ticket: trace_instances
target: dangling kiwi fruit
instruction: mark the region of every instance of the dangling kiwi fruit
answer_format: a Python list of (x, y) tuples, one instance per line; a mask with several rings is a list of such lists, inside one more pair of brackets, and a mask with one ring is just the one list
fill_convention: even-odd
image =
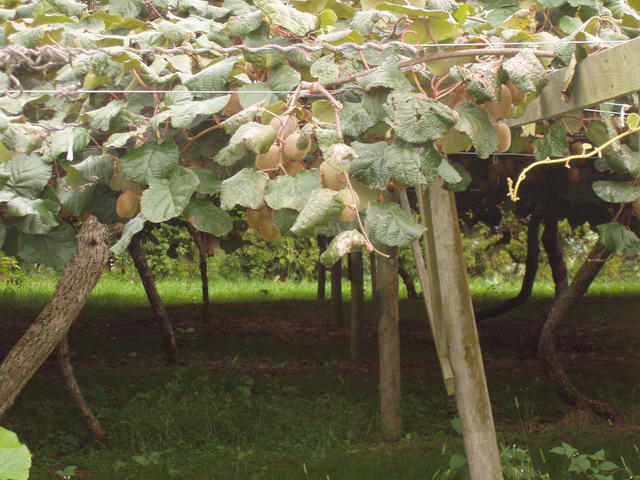
[(568, 169), (567, 174), (567, 178), (569, 182), (570, 183), (574, 184), (579, 182), (581, 178), (580, 169), (576, 167), (572, 166)]
[(505, 152), (511, 147), (511, 131), (509, 127), (505, 123), (501, 122), (494, 122), (493, 127), (495, 132), (498, 140), (498, 145), (496, 150), (499, 154)]
[(510, 113), (511, 109), (512, 103), (511, 93), (509, 89), (506, 85), (501, 85), (501, 90), (500, 99), (497, 101), (493, 101), (485, 102), (484, 105), (485, 110), (496, 120), (506, 117)]
[(273, 169), (277, 168), (279, 160), (279, 153), (280, 149), (278, 145), (274, 143), (267, 152), (257, 155), (255, 162), (256, 167), (260, 170), (266, 170)]
[(632, 206), (633, 212), (635, 216), (640, 217), (640, 198), (639, 198), (632, 202)]
[(269, 215), (268, 208), (265, 206), (258, 210), (250, 209), (248, 207), (245, 213), (245, 218), (250, 228), (257, 231), (259, 225), (260, 219), (264, 217)]
[(283, 165), (283, 166), (287, 174), (287, 175), (295, 177), (300, 171), (304, 169), (304, 167), (300, 161), (293, 161), (286, 159)]
[(239, 93), (232, 93), (229, 101), (223, 110), (223, 114), (226, 116), (232, 116), (242, 111), (243, 109), (239, 99)]
[(355, 220), (357, 215), (357, 211), (359, 208), (359, 198), (356, 192), (348, 189), (341, 189), (336, 196), (336, 198), (342, 201), (345, 205), (343, 210), (338, 219), (339, 221), (344, 222), (351, 222)]
[(259, 222), (258, 228), (258, 232), (265, 241), (270, 242), (277, 240), (281, 237), (281, 234), (277, 227), (273, 226), (271, 215), (267, 215), (262, 217)]
[(141, 195), (130, 191), (126, 191), (119, 195), (116, 202), (116, 211), (117, 215), (121, 218), (127, 219), (132, 218), (137, 215), (140, 210), (140, 201)]
[(583, 153), (584, 149), (584, 144), (580, 141), (577, 141), (570, 143), (569, 148), (570, 153), (573, 155), (579, 155)]
[(527, 93), (521, 90), (513, 84), (513, 83), (510, 79), (506, 84), (511, 94), (512, 101), (513, 105), (521, 105), (525, 100), (527, 96)]
[(466, 151), (468, 146), (472, 143), (469, 137), (453, 128), (451, 128), (444, 136), (436, 140), (436, 145), (439, 151), (446, 154), (450, 154), (459, 152)]
[(287, 159), (291, 161), (300, 161), (304, 159), (308, 153), (311, 147), (311, 142), (308, 140), (306, 148), (302, 149), (303, 150), (298, 149), (297, 144), (301, 136), (300, 132), (295, 132), (286, 137), (284, 148), (284, 154)]
[(325, 161), (320, 165), (319, 170), (320, 174), (321, 182), (324, 187), (332, 189), (338, 191), (342, 189), (346, 186), (346, 178), (344, 173), (339, 171), (333, 167)]
[(292, 116), (275, 116), (271, 119), (270, 124), (271, 126), (281, 138), (286, 138), (295, 131), (297, 126), (295, 118)]

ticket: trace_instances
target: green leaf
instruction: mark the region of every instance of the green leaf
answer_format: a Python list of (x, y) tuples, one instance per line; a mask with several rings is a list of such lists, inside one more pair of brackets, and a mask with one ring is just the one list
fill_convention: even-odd
[(324, 83), (332, 81), (339, 77), (340, 71), (338, 65), (335, 63), (333, 55), (325, 55), (317, 60), (311, 65), (310, 74), (321, 82)]
[(476, 104), (469, 102), (462, 102), (455, 107), (456, 112), (458, 112), (459, 116), (454, 128), (459, 131), (463, 132), (470, 137), (474, 145), (477, 154), (479, 158), (486, 158), (497, 149), (498, 145), (496, 134), (486, 111)]
[(210, 91), (223, 90), (233, 68), (240, 58), (239, 56), (233, 56), (222, 60), (202, 70), (198, 73), (190, 77), (183, 80), (183, 85), (193, 92), (204, 91)]
[(29, 199), (22, 197), (17, 197), (7, 202), (7, 212), (13, 217), (17, 217), (14, 221), (14, 226), (20, 231), (29, 234), (47, 234), (51, 229), (59, 224), (57, 217), (60, 209), (60, 205), (52, 200), (46, 199)]
[(305, 12), (301, 12), (290, 6), (285, 4), (278, 0), (255, 0), (254, 5), (263, 13), (270, 23), (284, 28), (288, 30), (293, 34), (299, 36), (304, 36), (313, 30), (317, 28), (317, 20), (316, 16)]
[(593, 189), (597, 196), (606, 202), (615, 203), (628, 203), (640, 198), (640, 185), (635, 185), (629, 182), (601, 181), (597, 181), (593, 183)]
[(88, 112), (84, 112), (82, 116), (86, 116), (90, 127), (97, 130), (107, 131), (111, 129), (112, 122), (126, 107), (126, 102), (119, 100), (111, 100), (109, 103), (102, 107)]
[(8, 178), (4, 187), (20, 195), (29, 198), (36, 198), (50, 180), (52, 175), (52, 165), (43, 161), (39, 155), (34, 153), (30, 155), (20, 154), (14, 156), (11, 160), (0, 165), (0, 175), (6, 175)]
[(83, 149), (90, 143), (90, 136), (88, 130), (81, 128), (72, 127), (55, 132), (46, 138), (41, 150), (43, 157), (47, 160), (51, 161), (55, 159), (61, 154), (66, 154), (66, 160), (73, 160), (73, 153)]
[(46, 0), (48, 4), (52, 6), (54, 11), (62, 13), (66, 15), (73, 16), (79, 15), (86, 7), (85, 5), (79, 2), (72, 0)]
[(124, 147), (129, 140), (136, 137), (139, 133), (135, 131), (129, 131), (131, 132), (116, 133), (112, 134), (107, 140), (104, 144), (104, 148), (119, 148)]
[(462, 177), (454, 167), (447, 159), (443, 159), (440, 164), (437, 171), (439, 176), (446, 182), (450, 184), (456, 184), (462, 181)]
[(351, 164), (350, 169), (350, 174), (370, 187), (382, 190), (386, 189), (391, 177), (387, 163), (388, 160), (387, 153), (389, 146), (386, 142), (378, 142), (371, 144), (366, 144), (358, 142), (354, 142), (350, 145), (356, 152), (358, 156)]
[(272, 105), (278, 102), (278, 96), (272, 92), (269, 86), (263, 82), (256, 82), (244, 85), (238, 89), (238, 98), (241, 105), (245, 109), (258, 104), (267, 106)]
[(439, 10), (433, 10), (407, 5), (401, 5), (394, 3), (381, 2), (376, 6), (380, 10), (389, 11), (406, 15), (410, 18), (430, 17), (442, 19), (446, 19), (450, 18), (450, 14), (448, 12)]
[(232, 16), (227, 23), (227, 28), (230, 33), (237, 36), (244, 36), (258, 29), (263, 23), (262, 13), (259, 11), (254, 11), (252, 12), (248, 12), (240, 15)]
[(548, 80), (545, 68), (530, 49), (524, 49), (515, 56), (503, 62), (502, 66), (515, 86), (525, 92), (537, 92), (545, 86)]
[(411, 143), (424, 143), (437, 139), (444, 135), (455, 122), (455, 118), (452, 110), (437, 101), (425, 98), (421, 94), (393, 92), (387, 99), (386, 109), (388, 117), (387, 121), (394, 129), (397, 135), (402, 139)]
[(130, 243), (133, 236), (142, 230), (147, 220), (141, 212), (137, 216), (131, 219), (125, 224), (120, 239), (109, 250), (116, 255), (120, 255), (125, 251)]
[(310, 194), (321, 187), (320, 179), (318, 170), (314, 170), (306, 171), (299, 173), (295, 178), (287, 175), (279, 176), (272, 180), (267, 185), (265, 195), (265, 200), (268, 205), (275, 210), (279, 210), (285, 208), (297, 210), (301, 210), (306, 202)]
[(179, 216), (187, 205), (199, 182), (197, 175), (186, 168), (181, 167), (175, 169), (169, 179), (159, 179), (151, 181), (148, 189), (144, 191), (141, 200), (141, 211), (148, 220), (155, 223), (159, 223), (170, 219)]
[(137, 17), (140, 13), (142, 9), (142, 4), (141, 0), (109, 0), (106, 9), (109, 13), (119, 15), (126, 17)]
[(212, 195), (220, 193), (221, 185), (221, 181), (215, 173), (210, 169), (198, 166), (191, 166), (188, 168), (197, 175), (199, 182), (196, 192), (207, 195)]
[(340, 233), (334, 237), (327, 249), (322, 254), (320, 258), (323, 264), (330, 266), (337, 262), (342, 256), (350, 252), (355, 248), (366, 245), (366, 240), (363, 234), (356, 230), (349, 230)]
[(614, 173), (621, 174), (629, 174), (634, 177), (640, 177), (640, 152), (634, 151), (627, 144), (622, 144), (619, 149), (611, 154), (604, 157), (607, 165)]
[(61, 186), (58, 190), (58, 196), (60, 203), (69, 214), (73, 216), (80, 217), (85, 210), (89, 210), (95, 199), (95, 194), (96, 190), (95, 185), (79, 191), (71, 191)]
[(556, 124), (551, 131), (541, 139), (534, 139), (533, 143), (536, 148), (535, 157), (538, 160), (542, 160), (554, 156), (563, 156), (568, 148), (567, 134), (561, 124)]
[(460, 454), (454, 454), (450, 457), (449, 462), (449, 468), (452, 470), (456, 470), (461, 468), (467, 464), (467, 462), (466, 457)]
[(142, 185), (146, 184), (158, 179), (166, 179), (179, 164), (179, 152), (175, 143), (171, 142), (166, 142), (162, 144), (152, 143), (147, 143), (141, 147), (132, 151), (121, 158), (120, 164), (123, 172), (127, 178)]
[(343, 133), (350, 136), (355, 137), (359, 136), (369, 128), (375, 125), (376, 123), (375, 119), (365, 110), (362, 103), (343, 102), (343, 109), (339, 114)]
[(250, 122), (238, 128), (229, 141), (228, 148), (235, 152), (240, 152), (244, 148), (256, 154), (267, 152), (275, 140), (276, 136), (275, 130), (269, 125), (264, 125), (254, 122)]
[(186, 128), (193, 127), (196, 120), (203, 120), (222, 111), (229, 101), (231, 95), (224, 95), (213, 98), (209, 100), (185, 102), (177, 105), (172, 105), (169, 109), (171, 121), (174, 128)]
[(256, 210), (264, 207), (264, 193), (267, 185), (268, 177), (250, 168), (246, 168), (241, 170), (233, 176), (223, 181), (221, 187), (221, 208), (225, 210), (229, 210), (238, 205)]
[(493, 66), (486, 63), (473, 63), (459, 66), (453, 66), (451, 69), (451, 74), (454, 79), (464, 82), (467, 86), (467, 88), (475, 97), (480, 102), (493, 100), (498, 101), (501, 89), (499, 76), (496, 70)]
[(302, 235), (312, 232), (327, 225), (338, 217), (344, 208), (344, 205), (340, 202), (335, 200), (336, 192), (332, 190), (324, 188), (320, 188), (312, 192), (307, 202), (300, 212), (295, 223), (291, 228), (291, 232)]
[(73, 165), (73, 168), (83, 177), (86, 182), (98, 181), (102, 183), (108, 183), (113, 174), (113, 165), (114, 161), (112, 157), (108, 155), (96, 155), (94, 156), (89, 156), (79, 163)]
[(270, 89), (276, 91), (289, 91), (297, 87), (301, 79), (300, 73), (288, 65), (280, 65), (272, 70), (266, 82)]
[(20, 443), (16, 434), (0, 426), (0, 479), (25, 480), (29, 479), (29, 471), (31, 467), (31, 454), (28, 448), (24, 444)]
[(108, 224), (118, 223), (122, 221), (117, 215), (116, 210), (116, 205), (117, 199), (120, 193), (112, 190), (105, 185), (96, 185), (94, 200), (90, 203), (89, 212), (97, 218), (101, 223)]
[(640, 240), (634, 233), (618, 222), (609, 222), (611, 223), (601, 224), (596, 227), (599, 237), (600, 244), (612, 252), (627, 254), (636, 254), (640, 253)]
[(21, 233), (18, 240), (19, 248), (19, 256), (25, 260), (32, 263), (40, 263), (52, 268), (60, 269), (75, 255), (77, 247), (75, 233), (72, 227), (65, 223), (63, 223), (42, 235), (30, 235)]
[(254, 120), (256, 116), (260, 111), (260, 108), (265, 104), (259, 103), (243, 110), (235, 115), (230, 117), (221, 123), (222, 127), (227, 134), (233, 134), (239, 128), (243, 125)]
[(219, 237), (226, 235), (233, 228), (233, 224), (231, 218), (228, 213), (215, 205), (209, 201), (193, 198), (183, 213), (186, 218), (193, 219), (195, 228), (202, 232), (207, 232)]
[(397, 203), (371, 203), (367, 209), (366, 222), (366, 228), (369, 234), (370, 239), (375, 243), (391, 246), (407, 246), (420, 237), (425, 229), (424, 227), (402, 212), (401, 208)]
[(392, 89), (397, 92), (410, 92), (413, 88), (410, 82), (405, 78), (404, 74), (400, 68), (398, 57), (394, 55), (388, 57), (380, 66), (371, 73), (362, 77), (358, 78), (357, 82), (368, 91), (374, 88), (381, 87)]
[(401, 185), (408, 186), (415, 186), (424, 183), (425, 179), (421, 172), (421, 158), (417, 149), (406, 146), (401, 146), (393, 143), (386, 151), (387, 157), (387, 165), (391, 178)]

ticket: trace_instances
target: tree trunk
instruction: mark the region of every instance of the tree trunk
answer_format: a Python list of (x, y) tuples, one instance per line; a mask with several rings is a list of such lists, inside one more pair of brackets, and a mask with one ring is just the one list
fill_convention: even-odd
[(588, 256), (574, 277), (569, 287), (562, 292), (554, 302), (540, 333), (538, 348), (538, 356), (542, 362), (559, 396), (570, 405), (575, 406), (579, 409), (591, 411), (596, 414), (608, 418), (613, 418), (617, 416), (613, 409), (606, 403), (588, 398), (573, 385), (561, 363), (557, 351), (557, 338), (559, 327), (572, 307), (582, 298), (601, 269), (611, 252), (597, 243), (592, 249)]
[(79, 412), (82, 419), (88, 431), (95, 439), (99, 440), (105, 437), (105, 432), (97, 418), (93, 414), (82, 394), (71, 363), (67, 336), (64, 336), (57, 348), (57, 356), (58, 366), (66, 388), (69, 393), (74, 404)]
[[(324, 300), (326, 297), (326, 267), (322, 261), (318, 260), (317, 263), (317, 300)], [(328, 246), (328, 238), (322, 235), (317, 235), (317, 241), (319, 249), (319, 256), (321, 256)]]
[(380, 311), (378, 325), (379, 363), (379, 383), (381, 414), (381, 430), (382, 438), (387, 441), (396, 441), (400, 439), (402, 427), (401, 414), (400, 359), (399, 324), (398, 266), (397, 249), (392, 248), (388, 251), (390, 258), (378, 257), (378, 280), (380, 287)]
[(332, 316), (333, 325), (340, 326), (344, 324), (343, 308), (342, 285), (342, 257), (338, 261), (331, 266), (331, 294)]
[(454, 195), (437, 184), (432, 184), (427, 193), (429, 199), (425, 203), (430, 210), (432, 225), (427, 225), (427, 235), (432, 236), (440, 283), (443, 313), (449, 358), (454, 377), (456, 405), (462, 426), (464, 443), (471, 479), (476, 480), (502, 480), (502, 473), (496, 435), (476, 325), (464, 258), (462, 241)]
[(209, 287), (207, 267), (207, 250), (200, 233), (190, 222), (185, 222), (186, 227), (194, 241), (198, 250), (199, 256), (199, 267), (201, 279), (202, 293), (202, 321), (207, 322), (211, 320), (210, 315), (210, 306)]
[(140, 238), (138, 233), (132, 239), (128, 248), (134, 264), (139, 274), (144, 287), (152, 310), (161, 332), (167, 363), (173, 365), (182, 363), (178, 353), (177, 345), (170, 318), (167, 312), (164, 304), (156, 288), (152, 273), (140, 244)]
[(555, 286), (555, 298), (558, 298), (568, 287), (568, 274), (559, 239), (558, 230), (558, 220), (554, 213), (548, 211), (544, 219), (544, 230), (542, 236), (542, 241), (550, 266)]
[(77, 238), (78, 250), (75, 256), (65, 267), (52, 297), (33, 323), (18, 341), (7, 355), (0, 366), (0, 417), (10, 407), (26, 384), (63, 338), (81, 311), (90, 293), (95, 286), (108, 263), (110, 239), (118, 227), (103, 225), (94, 217), (89, 217), (80, 228)]
[(539, 266), (539, 260), (540, 252), (538, 235), (540, 225), (542, 221), (542, 213), (538, 208), (532, 214), (528, 224), (527, 237), (527, 253), (525, 263), (525, 270), (520, 291), (516, 296), (500, 304), (490, 308), (476, 312), (476, 320), (482, 320), (505, 313), (523, 304), (530, 298), (534, 285)]
[(418, 295), (414, 285), (414, 281), (407, 271), (399, 261), (398, 270), (399, 274), (402, 279), (406, 289), (408, 298), (413, 299), (417, 299)]
[(363, 325), (364, 284), (363, 267), (363, 251), (354, 251), (349, 254), (351, 260), (350, 265), (351, 292), (350, 305), (350, 351), (351, 361), (355, 363), (360, 362), (360, 355)]
[(377, 260), (375, 252), (370, 252), (369, 257), (371, 287), (372, 313), (370, 317), (372, 320), (374, 326), (377, 326), (377, 320), (379, 313), (379, 292), (377, 278)]

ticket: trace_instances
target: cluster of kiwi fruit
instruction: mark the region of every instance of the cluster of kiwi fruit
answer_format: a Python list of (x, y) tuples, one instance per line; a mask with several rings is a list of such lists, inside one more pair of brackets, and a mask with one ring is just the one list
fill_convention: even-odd
[(511, 111), (512, 106), (516, 105), (521, 105), (526, 100), (527, 94), (515, 86), (510, 79), (508, 82), (500, 86), (500, 96), (498, 101), (489, 101), (484, 103), (483, 107), (494, 121), (492, 124), (498, 140), (498, 146), (496, 151), (500, 153), (505, 152), (511, 147), (511, 132), (508, 126), (503, 122), (498, 121), (507, 116)]
[(321, 163), (319, 169), (321, 182), (322, 186), (338, 192), (336, 196), (345, 206), (338, 218), (340, 222), (351, 222), (355, 220), (357, 216), (357, 212), (361, 207), (360, 200), (358, 194), (347, 186), (347, 177), (348, 173), (340, 171), (325, 161)]
[(278, 240), (281, 236), (281, 232), (279, 230), (273, 223), (273, 210), (265, 206), (257, 210), (251, 209), (247, 209), (245, 213), (245, 218), (250, 228), (258, 232), (259, 235), (266, 241), (270, 242)]
[(291, 115), (273, 116), (270, 122), (271, 127), (276, 131), (277, 139), (267, 152), (258, 154), (255, 161), (256, 168), (263, 171), (272, 171), (276, 172), (280, 169), (285, 171), (287, 175), (294, 176), (301, 170), (304, 169), (303, 160), (309, 153), (311, 148), (311, 137), (305, 137), (298, 128), (297, 121), (295, 117)]

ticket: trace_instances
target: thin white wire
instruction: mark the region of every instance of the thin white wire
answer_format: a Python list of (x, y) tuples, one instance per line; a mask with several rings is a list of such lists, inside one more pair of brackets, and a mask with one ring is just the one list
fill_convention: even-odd
[[(171, 93), (179, 95), (182, 94), (220, 94), (220, 95), (237, 93), (242, 94), (248, 93), (253, 94), (289, 94), (293, 90), (200, 90), (113, 90), (61, 89), (25, 89), (23, 90), (11, 89), (0, 91), (0, 95), (7, 94), (92, 94), (96, 93), (115, 94), (166, 94)], [(304, 94), (309, 92), (301, 89), (300, 93)]]

